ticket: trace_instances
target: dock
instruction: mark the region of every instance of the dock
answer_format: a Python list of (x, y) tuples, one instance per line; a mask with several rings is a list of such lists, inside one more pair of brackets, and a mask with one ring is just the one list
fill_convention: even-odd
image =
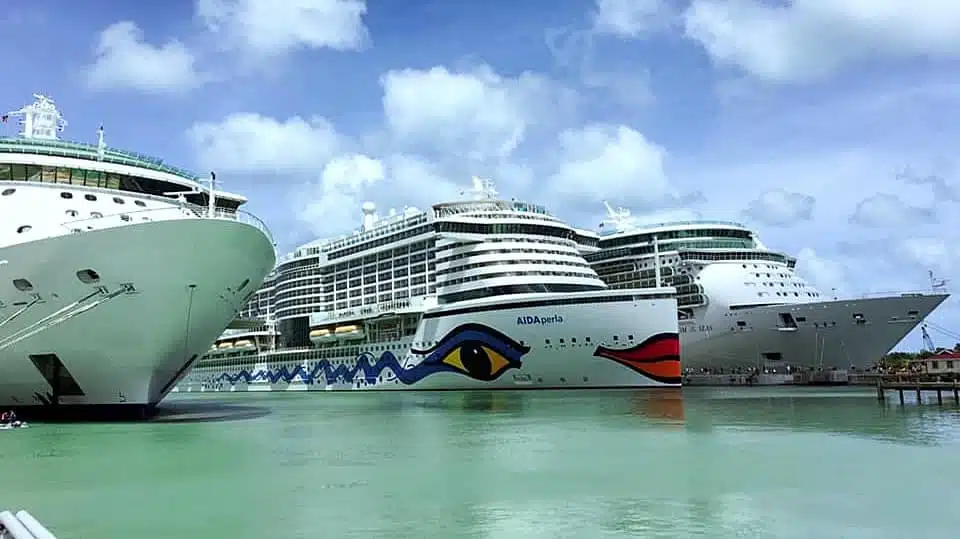
[(898, 378), (884, 379), (877, 379), (877, 399), (882, 402), (886, 400), (886, 392), (891, 391), (897, 391), (900, 405), (904, 405), (904, 392), (915, 392), (918, 403), (923, 403), (923, 395), (935, 392), (938, 405), (942, 405), (944, 394), (951, 395), (955, 404), (960, 406), (960, 381), (925, 381), (918, 379), (908, 379)]

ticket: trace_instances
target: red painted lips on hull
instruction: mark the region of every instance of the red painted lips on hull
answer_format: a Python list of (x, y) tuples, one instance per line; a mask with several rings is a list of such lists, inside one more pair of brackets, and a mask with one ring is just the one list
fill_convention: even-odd
[(626, 367), (655, 381), (665, 384), (681, 384), (680, 341), (678, 333), (661, 333), (650, 337), (643, 342), (632, 347), (624, 349), (614, 349), (603, 346), (598, 346), (593, 355), (599, 357), (610, 359)]

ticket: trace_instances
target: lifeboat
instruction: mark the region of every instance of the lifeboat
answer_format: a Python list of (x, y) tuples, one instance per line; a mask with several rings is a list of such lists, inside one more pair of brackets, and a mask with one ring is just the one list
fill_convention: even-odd
[(344, 325), (336, 328), (334, 332), (337, 339), (346, 340), (351, 340), (362, 339), (366, 336), (363, 330), (359, 325)]
[(233, 347), (233, 342), (231, 341), (227, 341), (223, 342), (218, 345), (218, 349), (229, 349)]
[(336, 336), (332, 333), (330, 329), (325, 328), (321, 328), (312, 330), (309, 335), (310, 340), (315, 343), (322, 342), (330, 342), (335, 340)]
[(254, 346), (252, 341), (248, 339), (241, 339), (236, 341), (233, 345), (234, 349), (244, 349), (244, 350), (253, 348)]

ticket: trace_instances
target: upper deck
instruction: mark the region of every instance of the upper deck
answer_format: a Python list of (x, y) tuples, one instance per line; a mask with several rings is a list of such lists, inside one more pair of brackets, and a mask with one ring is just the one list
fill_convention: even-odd
[(104, 146), (101, 156), (99, 147), (83, 143), (53, 140), (1, 137), (0, 142), (0, 154), (14, 153), (19, 154), (30, 154), (57, 157), (63, 157), (130, 166), (170, 174), (192, 182), (200, 183), (200, 177), (184, 169), (167, 164), (161, 159), (141, 154)]
[[(99, 126), (97, 144), (59, 140), (59, 134), (68, 125), (52, 100), (47, 96), (35, 94), (33, 103), (2, 115), (2, 123), (7, 124), (12, 117), (18, 117), (21, 130), (18, 137), (0, 137), (0, 180), (37, 181), (76, 184), (92, 187), (137, 192), (149, 195), (167, 197), (181, 195), (190, 203), (206, 205), (207, 196), (197, 175), (182, 168), (165, 163), (162, 159), (130, 151), (109, 147), (105, 144), (103, 126)], [(215, 190), (219, 208), (234, 209), (248, 200), (243, 196)], [(211, 193), (215, 175), (211, 173)]]

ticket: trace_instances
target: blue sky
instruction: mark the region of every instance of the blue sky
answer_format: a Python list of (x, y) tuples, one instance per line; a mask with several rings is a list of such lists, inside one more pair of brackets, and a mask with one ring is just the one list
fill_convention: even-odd
[[(380, 208), (422, 206), (456, 195), (473, 174), (493, 178), (502, 194), (539, 202), (578, 226), (596, 228), (605, 199), (651, 221), (693, 217), (741, 221), (757, 229), (766, 245), (798, 256), (801, 272), (825, 292), (853, 295), (928, 288), (927, 269), (958, 284), (960, 261), (956, 143), (960, 122), (960, 8), (945, 0), (883, 0), (832, 2), (813, 0), (536, 0), (504, 2), (313, 0), (170, 0), (166, 2), (88, 1), (81, 10), (63, 0), (37, 0), (6, 7), (0, 21), (9, 72), (0, 94), (10, 111), (28, 103), (33, 92), (51, 94), (68, 120), (67, 138), (92, 141), (102, 121), (108, 144), (155, 155), (203, 174), (214, 169), (226, 189), (249, 196), (248, 208), (270, 224), (283, 251), (312, 238), (345, 232), (359, 222), (359, 203), (372, 199)], [(960, 332), (960, 309), (952, 298), (931, 321)], [(954, 340), (933, 332), (937, 344), (952, 345)], [(920, 346), (914, 335), (903, 345)]]

